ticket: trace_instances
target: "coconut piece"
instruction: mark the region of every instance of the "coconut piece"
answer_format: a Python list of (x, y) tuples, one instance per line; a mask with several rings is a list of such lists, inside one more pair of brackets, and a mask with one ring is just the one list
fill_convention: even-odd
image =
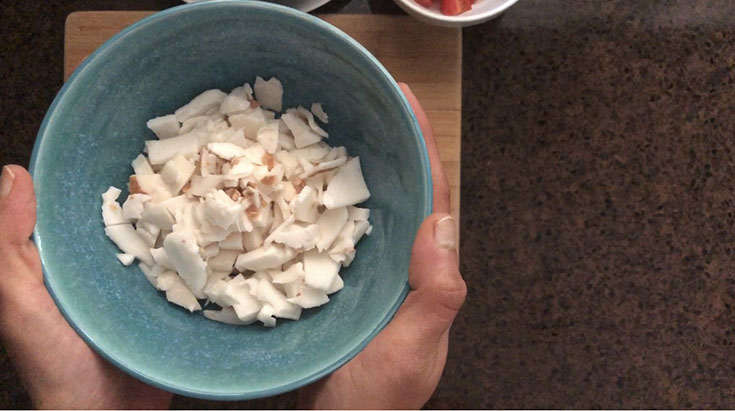
[(284, 169), (285, 174), (289, 180), (292, 176), (297, 174), (298, 169), (300, 165), (298, 159), (291, 153), (288, 151), (282, 150), (277, 152), (275, 156), (277, 161), (281, 164)]
[(243, 245), (246, 251), (252, 251), (259, 248), (263, 245), (263, 239), (260, 230), (256, 229), (250, 230), (252, 231), (242, 233), (243, 237)]
[(325, 291), (303, 285), (294, 297), (287, 298), (288, 301), (299, 306), (304, 309), (320, 306), (327, 303), (330, 300)]
[(150, 265), (143, 262), (139, 262), (138, 266), (143, 273), (147, 280), (157, 289), (157, 277), (166, 270), (162, 267), (157, 265)]
[(183, 122), (182, 121), (181, 127), (179, 133), (181, 135), (187, 134), (195, 130), (199, 130), (203, 129), (207, 131), (211, 131), (214, 127), (214, 122), (210, 116), (206, 115), (203, 115), (190, 118)]
[[(285, 221), (282, 216), (282, 215), (283, 214), (276, 210), (275, 211), (275, 207), (271, 207), (273, 219), (272, 222), (270, 226), (270, 230), (265, 232), (269, 232), (271, 234), (279, 228)], [(265, 244), (270, 244), (270, 243), (266, 237)]]
[(261, 309), (262, 305), (251, 293), (250, 286), (244, 279), (241, 274), (227, 282), (227, 287), (225, 292), (227, 297), (233, 301), (232, 307), (240, 320), (249, 323), (254, 321)]
[(367, 221), (369, 218), (370, 210), (366, 208), (362, 208), (354, 206), (347, 206), (348, 213), (348, 217), (350, 220), (361, 221)]
[(363, 220), (354, 221), (354, 230), (352, 236), (352, 240), (353, 244), (357, 244), (359, 242), (363, 235), (367, 234), (369, 235), (368, 231), (372, 228), (368, 221)]
[(256, 317), (258, 321), (262, 322), (264, 326), (269, 327), (275, 327), (276, 323), (276, 319), (272, 316), (275, 314), (275, 309), (269, 304), (264, 304), (260, 311), (258, 313)]
[(329, 254), (325, 253), (320, 253), (315, 249), (304, 252), (303, 261), (305, 274), (304, 281), (307, 286), (327, 291), (331, 285), (338, 273), (339, 268), (339, 264), (330, 258)]
[(203, 177), (201, 176), (194, 175), (191, 180), (191, 184), (188, 193), (197, 196), (203, 196), (209, 192), (216, 189), (223, 187), (223, 183), (224, 179), (222, 175), (208, 175)]
[(255, 81), (254, 88), (255, 97), (260, 104), (264, 107), (279, 112), (282, 110), (282, 106), (283, 88), (282, 84), (278, 79), (274, 77), (266, 81), (262, 78), (258, 76)]
[(161, 231), (159, 228), (152, 224), (144, 222), (142, 222), (139, 220), (137, 224), (135, 229), (139, 236), (147, 243), (149, 247), (154, 247), (157, 240)]
[(346, 162), (346, 163), (331, 180), (323, 196), (322, 202), (328, 209), (332, 209), (356, 204), (366, 200), (371, 196), (365, 183), (360, 166), (359, 158), (355, 157)]
[(180, 281), (171, 284), (165, 291), (167, 300), (170, 302), (185, 308), (191, 312), (201, 310), (201, 306), (194, 295), (186, 286), (186, 285)]
[(305, 171), (298, 177), (305, 179), (317, 174), (321, 172), (331, 170), (343, 166), (346, 162), (346, 157), (342, 157), (329, 161), (325, 161), (321, 163), (316, 166), (311, 168), (307, 171)]
[(192, 156), (197, 153), (199, 146), (199, 140), (196, 135), (187, 134), (162, 140), (149, 140), (145, 142), (149, 160), (152, 165), (156, 165), (163, 164), (173, 158), (178, 154), (185, 156)]
[(203, 314), (205, 318), (215, 321), (230, 325), (247, 325), (251, 322), (245, 322), (240, 320), (237, 315), (235, 311), (232, 307), (225, 307), (220, 310), (204, 310)]
[(329, 152), (322, 160), (323, 161), (329, 161), (334, 160), (338, 158), (343, 157), (347, 158), (348, 156), (346, 149), (343, 145), (338, 147), (332, 147)]
[(273, 222), (272, 227), (275, 227), (271, 231), (269, 235), (264, 241), (264, 245), (270, 245), (273, 241), (273, 235), (276, 234), (284, 229), (284, 227), (292, 223), (293, 223), (294, 219), (292, 215), (288, 220), (283, 220), (280, 213), (275, 213), (275, 216), (280, 218), (278, 219), (274, 218)]
[(227, 142), (238, 146), (243, 148), (247, 148), (254, 143), (250, 140), (246, 139), (243, 129), (238, 129), (231, 132), (222, 142)]
[[(256, 143), (248, 147), (245, 151), (245, 156), (252, 164), (256, 165), (263, 166), (263, 159), (266, 153), (265, 149), (263, 147), (260, 143)], [(265, 167), (262, 167), (266, 173), (269, 170)]]
[(122, 217), (129, 220), (136, 220), (140, 219), (143, 212), (145, 208), (145, 204), (151, 200), (151, 197), (145, 194), (132, 194), (127, 197), (126, 201), (122, 204)]
[(243, 242), (243, 234), (238, 232), (235, 233), (231, 233), (225, 240), (223, 240), (219, 243), (219, 247), (224, 250), (231, 250), (244, 251)]
[(261, 182), (269, 173), (267, 167), (268, 166), (254, 166), (252, 175), (255, 182)]
[(300, 118), (296, 112), (292, 110), (289, 110), (281, 116), (281, 118), (293, 135), (295, 144), (297, 148), (301, 148), (306, 147), (321, 141), (322, 137), (312, 131), (306, 123)]
[[(293, 185), (290, 181), (281, 181), (281, 195), (280, 197), (284, 202), (289, 203), (295, 199), (297, 195), (296, 191)], [(290, 207), (289, 210), (290, 213)]]
[(252, 101), (254, 99), (253, 96), (253, 90), (249, 83), (244, 83), (243, 87), (242, 85), (243, 92), (246, 97), (249, 101)]
[(201, 249), (200, 254), (204, 259), (208, 259), (213, 257), (217, 255), (220, 251), (218, 243), (212, 243)]
[[(240, 233), (246, 233), (254, 230), (253, 223), (249, 219), (246, 213), (241, 212), (236, 219), (234, 225), (234, 230)], [(245, 208), (244, 205), (243, 203), (243, 208)]]
[(263, 115), (267, 122), (272, 122), (276, 120), (276, 113), (273, 111), (267, 109), (263, 109), (261, 106), (261, 111)]
[(121, 190), (113, 186), (110, 186), (102, 195), (102, 197), (103, 203), (107, 203), (116, 201), (119, 197), (121, 193)]
[(279, 120), (278, 125), (279, 126), (278, 143), (279, 147), (283, 150), (294, 150), (297, 148), (295, 144), (294, 138), (290, 135), (286, 134), (280, 130), (281, 128), (281, 124), (285, 124)]
[(171, 262), (178, 273), (195, 296), (203, 296), (202, 291), (206, 281), (206, 262), (201, 258), (194, 233), (187, 229), (181, 229), (171, 233), (164, 239), (163, 246)]
[(201, 220), (198, 214), (200, 211), (196, 203), (188, 202), (176, 209), (174, 215), (177, 223), (172, 226), (174, 232), (181, 230), (190, 231), (194, 236), (195, 241), (199, 244), (205, 245), (212, 241), (205, 241), (202, 237), (201, 229), (202, 227)]
[(313, 132), (322, 137), (328, 137), (328, 133), (325, 131), (315, 122), (313, 114), (311, 112), (300, 106), (297, 109), (297, 111), (302, 118), (306, 120), (309, 127)]
[(250, 215), (250, 221), (254, 227), (256, 227), (263, 232), (269, 232), (268, 230), (272, 225), (274, 219), (272, 210), (269, 204), (267, 204), (260, 208), (254, 215)]
[(164, 248), (150, 248), (150, 252), (156, 264), (161, 266), (170, 270), (176, 270), (174, 266), (170, 260)]
[(159, 174), (152, 174), (150, 175), (134, 175), (130, 176), (128, 185), (130, 194), (146, 194), (150, 196), (152, 205), (166, 200), (172, 197), (172, 194), (168, 186)]
[(278, 267), (293, 257), (294, 253), (293, 249), (272, 243), (271, 245), (263, 246), (254, 250), (239, 255), (234, 266), (238, 271), (242, 272), (246, 270), (256, 271), (260, 270), (271, 269)]
[(171, 114), (154, 118), (147, 121), (146, 125), (150, 130), (154, 132), (159, 139), (165, 139), (174, 137), (180, 134), (180, 124), (175, 115)]
[(299, 249), (308, 250), (312, 248), (316, 245), (319, 234), (319, 225), (313, 224), (303, 226), (299, 224), (288, 224), (287, 226), (280, 230), (274, 232), (268, 237), (274, 242), (286, 245), (286, 246)]
[(182, 279), (174, 271), (168, 270), (163, 271), (165, 272), (159, 273), (156, 277), (156, 288), (161, 291), (165, 291), (169, 290), (173, 285), (178, 283), (182, 283)]
[(258, 108), (246, 113), (230, 115), (229, 120), (233, 128), (242, 129), (244, 132), (245, 137), (251, 140), (255, 140), (259, 129), (267, 124), (267, 121), (261, 109)]
[(291, 217), (292, 213), (288, 204), (282, 195), (278, 195), (278, 197), (273, 202), (277, 205), (277, 209), (280, 213), (283, 218), (283, 220), (285, 220)]
[(209, 152), (206, 147), (201, 147), (200, 154), (199, 167), (201, 175), (205, 177), (211, 174), (216, 174), (217, 157)]
[(295, 320), (299, 320), (302, 311), (300, 307), (293, 303), (289, 302), (283, 294), (277, 290), (269, 280), (261, 277), (258, 284), (257, 299), (274, 307), (274, 315), (281, 318), (285, 318)]
[(174, 114), (179, 122), (183, 122), (190, 118), (205, 114), (210, 109), (214, 107), (218, 107), (227, 95), (223, 92), (216, 89), (208, 90), (200, 94), (187, 104), (176, 110)]
[(306, 147), (291, 151), (291, 153), (297, 160), (302, 159), (314, 164), (318, 163), (323, 159), (330, 153), (331, 149), (326, 143), (321, 142), (316, 144)]
[(290, 205), (296, 220), (308, 223), (312, 223), (316, 222), (319, 216), (317, 208), (318, 204), (318, 199), (317, 192), (310, 186), (305, 186), (291, 203)]
[(242, 86), (232, 90), (230, 94), (224, 98), (219, 108), (219, 112), (223, 114), (229, 114), (234, 112), (247, 111), (250, 107), (250, 102), (247, 98), (244, 92)]
[(245, 149), (237, 145), (231, 143), (223, 142), (215, 142), (207, 144), (208, 151), (225, 160), (230, 160), (236, 157), (241, 157), (245, 155)]
[(141, 154), (135, 158), (131, 164), (136, 175), (146, 175), (155, 174), (147, 158)]
[(235, 262), (237, 258), (240, 253), (235, 250), (228, 250), (220, 249), (220, 252), (214, 257), (210, 258), (207, 262), (207, 264), (211, 270), (224, 271), (228, 272), (232, 272)]
[(305, 285), (302, 277), (301, 279), (294, 281), (277, 285), (282, 288), (287, 298), (292, 298), (297, 296), (301, 290)]
[(271, 154), (275, 154), (279, 146), (279, 139), (278, 124), (274, 122), (261, 127), (257, 132), (256, 136), (256, 140), (261, 144), (265, 151)]
[(116, 200), (119, 196), (121, 192), (118, 188), (110, 186), (106, 192), (102, 194), (102, 206), (101, 206), (103, 221), (106, 226), (110, 226), (129, 223), (130, 219), (124, 216), (122, 208)]
[(332, 244), (327, 248), (330, 248), (329, 253), (345, 253), (350, 251), (354, 249), (355, 243), (353, 239), (355, 228), (355, 222), (351, 220), (347, 220), (340, 230), (337, 236)]
[(124, 253), (116, 253), (116, 256), (121, 263), (125, 266), (128, 266), (132, 264), (135, 258), (133, 255)]
[(147, 207), (142, 213), (138, 224), (145, 223), (164, 230), (171, 230), (174, 223), (176, 222), (172, 213), (162, 204), (155, 204)]
[(145, 240), (138, 234), (130, 223), (120, 224), (105, 227), (105, 233), (117, 246), (123, 253), (132, 255), (144, 262), (151, 265), (154, 263), (153, 259), (149, 251), (149, 247)]
[(337, 275), (330, 286), (329, 285), (328, 289), (324, 291), (329, 295), (340, 290), (344, 287), (344, 283), (342, 278), (340, 277), (342, 276)]
[(205, 201), (203, 207), (204, 215), (208, 221), (217, 226), (227, 230), (235, 221), (239, 215), (243, 213), (244, 209), (243, 204), (234, 202), (223, 190), (216, 190), (205, 195)]
[(169, 190), (172, 194), (177, 195), (185, 185), (191, 178), (195, 170), (195, 166), (183, 156), (179, 154), (172, 159), (165, 163), (161, 171), (161, 177), (165, 183), (167, 183)]
[[(348, 212), (345, 206), (338, 208), (325, 210), (319, 217), (316, 223), (318, 226), (318, 238), (316, 242), (316, 247), (320, 252), (326, 249), (328, 249), (343, 229), (348, 217)], [(350, 230), (350, 236), (352, 233)]]
[(302, 280), (305, 275), (303, 268), (303, 263), (297, 262), (292, 265), (285, 271), (276, 271), (278, 270), (269, 271), (269, 275), (270, 275), (274, 284), (281, 284), (290, 283), (298, 280)]
[(254, 167), (247, 157), (243, 156), (232, 159), (230, 169), (227, 171), (226, 178), (233, 179), (235, 180), (235, 188), (238, 184), (238, 179), (244, 178), (250, 176), (253, 172)]
[(208, 281), (203, 291), (206, 296), (208, 300), (223, 307), (230, 306), (237, 302), (233, 298), (227, 295), (228, 282), (222, 279), (218, 279), (220, 280)]
[(328, 116), (326, 112), (324, 111), (321, 103), (313, 103), (311, 106), (311, 112), (321, 121), (326, 124), (328, 124)]

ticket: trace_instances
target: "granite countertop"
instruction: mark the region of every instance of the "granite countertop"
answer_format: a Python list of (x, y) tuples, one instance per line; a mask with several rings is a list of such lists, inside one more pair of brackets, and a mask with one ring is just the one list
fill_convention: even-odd
[[(428, 407), (475, 408), (735, 408), (735, 214), (735, 3), (725, 0), (655, 1), (521, 0), (500, 19), (464, 30), (461, 269), (469, 287), (468, 299), (453, 328), (446, 372)], [(62, 83), (63, 22), (71, 11), (97, 9), (162, 9), (177, 1), (91, 1), (51, 2), (8, 0), (3, 3), (0, 55), (0, 137), (0, 162), (27, 163), (42, 116)], [(3, 350), (0, 359), (0, 408), (23, 408), (30, 405)], [(293, 407), (296, 397), (291, 393), (274, 398), (242, 403), (215, 403), (176, 397), (174, 408)], [(388, 0), (334, 0), (325, 12), (397, 12)]]

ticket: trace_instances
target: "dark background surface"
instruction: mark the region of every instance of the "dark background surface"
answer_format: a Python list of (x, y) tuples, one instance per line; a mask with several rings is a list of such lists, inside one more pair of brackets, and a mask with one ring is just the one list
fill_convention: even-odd
[[(473, 408), (735, 408), (735, 276), (734, 155), (735, 147), (735, 1), (590, 1), (522, 0), (497, 21), (464, 29), (461, 269), (469, 287), (468, 300), (454, 325), (445, 375), (428, 407)], [(62, 83), (64, 18), (71, 12), (82, 10), (156, 10), (179, 4), (172, 0), (51, 2), (4, 0), (0, 13), (0, 162), (27, 165), (36, 133), (45, 112)], [(3, 350), (0, 356), (0, 407), (23, 408), (31, 406)], [(174, 408), (285, 408), (295, 406), (294, 393), (273, 398), (241, 403), (216, 403), (175, 397)], [(398, 12), (388, 0), (333, 0), (320, 12)]]

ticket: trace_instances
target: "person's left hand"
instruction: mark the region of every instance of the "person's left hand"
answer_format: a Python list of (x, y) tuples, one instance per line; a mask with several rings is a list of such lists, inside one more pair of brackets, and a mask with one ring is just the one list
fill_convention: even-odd
[(155, 388), (137, 380), (116, 368), (92, 351), (70, 326), (58, 310), (45, 287), (38, 252), (30, 237), (36, 221), (36, 205), (31, 176), (20, 165), (3, 166), (0, 182), (0, 258), (3, 263), (3, 270), (0, 274), (0, 336), (35, 406), (39, 408), (95, 408), (99, 409), (122, 408), (168, 408), (173, 394)]

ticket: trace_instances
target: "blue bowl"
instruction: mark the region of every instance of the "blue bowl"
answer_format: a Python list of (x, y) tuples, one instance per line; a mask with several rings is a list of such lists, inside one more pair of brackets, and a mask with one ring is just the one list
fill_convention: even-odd
[[(194, 397), (232, 400), (269, 396), (297, 388), (327, 375), (354, 357), (390, 320), (407, 293), (407, 269), (415, 231), (431, 210), (431, 184), (428, 157), (417, 121), (396, 83), (378, 61), (349, 36), (313, 16), (265, 2), (215, 1), (176, 7), (143, 19), (106, 42), (77, 69), (52, 103), (39, 132), (30, 163), (38, 200), (38, 220), (34, 237), (43, 262), (46, 285), (62, 313), (84, 340), (113, 364), (141, 380), (170, 391)], [(350, 155), (359, 155), (372, 198), (365, 205), (371, 209), (372, 235), (361, 240), (354, 263), (342, 272), (346, 286), (324, 307), (304, 311), (301, 321), (282, 320), (274, 330), (259, 326), (235, 327), (210, 321), (167, 303), (163, 294), (153, 289), (136, 266), (124, 267), (115, 258), (116, 247), (105, 237), (100, 213), (101, 193), (111, 185), (125, 189), (131, 161), (144, 148), (144, 140), (155, 138), (144, 124), (149, 118), (171, 113), (207, 88), (227, 90), (254, 80), (256, 75), (278, 77), (284, 85), (284, 107), (322, 102), (330, 116), (328, 144), (346, 146)]]

